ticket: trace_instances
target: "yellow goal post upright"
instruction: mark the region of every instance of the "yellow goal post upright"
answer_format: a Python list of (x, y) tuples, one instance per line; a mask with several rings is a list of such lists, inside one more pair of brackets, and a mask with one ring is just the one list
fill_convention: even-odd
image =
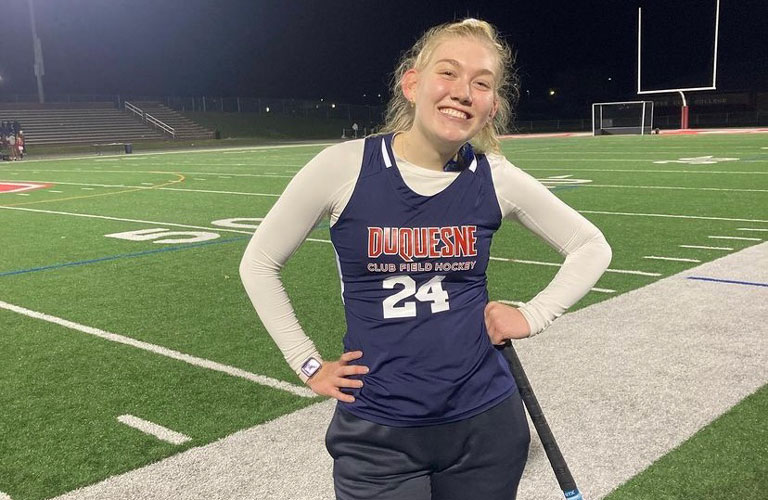
[(685, 129), (689, 128), (689, 107), (684, 92), (712, 90), (716, 90), (717, 66), (720, 5), (720, 0), (716, 0), (714, 35), (714, 51), (712, 77), (711, 86), (666, 89), (650, 90), (643, 90), (641, 86), (641, 74), (642, 40), (641, 36), (642, 18), (642, 7), (638, 7), (638, 36), (637, 59), (637, 94), (641, 95), (667, 93), (672, 93), (676, 92), (680, 94), (682, 100), (680, 125), (681, 129)]

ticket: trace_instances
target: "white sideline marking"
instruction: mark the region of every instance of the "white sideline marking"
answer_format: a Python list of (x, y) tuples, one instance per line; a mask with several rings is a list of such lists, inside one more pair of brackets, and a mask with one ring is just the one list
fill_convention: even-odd
[(737, 228), (737, 230), (741, 231), (745, 231), (764, 232), (768, 232), (768, 229), (764, 228)]
[(190, 355), (156, 345), (81, 324), (0, 301), (0, 308), (12, 311), (30, 317), (42, 320), (95, 336), (107, 340), (127, 345), (184, 362), (196, 366), (224, 373), (236, 377), (242, 378), (259, 384), (286, 391), (299, 396), (311, 398), (315, 397), (315, 393), (308, 389), (269, 377), (252, 373), (241, 369)]
[(61, 193), (64, 191), (54, 190), (49, 190), (49, 192), (54, 193)]
[(93, 190), (96, 188), (88, 187), (83, 187), (80, 189), (85, 190)]
[(30, 194), (28, 193), (12, 193), (18, 196), (30, 196)]
[(681, 248), (702, 249), (721, 250), (730, 251), (734, 249), (730, 247), (717, 247), (709, 246), (689, 245), (677, 245)]
[(714, 239), (739, 240), (746, 241), (762, 241), (762, 239), (760, 238), (741, 237), (731, 236), (715, 236), (711, 235), (707, 238)]
[(654, 256), (643, 256), (644, 259), (663, 260), (668, 261), (685, 262), (700, 263), (701, 261), (697, 259), (683, 258), (672, 257)]
[(617, 290), (593, 287), (591, 290), (592, 291), (603, 293), (615, 293), (616, 291)]
[(616, 212), (583, 210), (579, 210), (577, 211), (583, 214), (616, 215), (629, 216), (655, 217), (668, 218), (678, 218), (689, 219), (710, 220), (727, 221), (742, 222), (768, 223), (768, 220), (732, 218), (727, 218), (703, 216), (676, 215), (674, 214), (658, 214), (638, 213)]
[(172, 430), (165, 427), (129, 414), (116, 417), (118, 421), (128, 426), (155, 437), (161, 440), (173, 444), (180, 445), (192, 440), (191, 438), (183, 434)]
[[(546, 262), (526, 260), (503, 258), (490, 256), (489, 259), (498, 261), (519, 263), (536, 265), (540, 265), (556, 267), (562, 267), (561, 263)], [(605, 271), (622, 274), (628, 274), (646, 276), (661, 276), (661, 273), (655, 273), (639, 271), (614, 269), (609, 268)]]
[(516, 301), (510, 300), (498, 300), (498, 302), (511, 305), (518, 307), (524, 306), (525, 304), (525, 302)]

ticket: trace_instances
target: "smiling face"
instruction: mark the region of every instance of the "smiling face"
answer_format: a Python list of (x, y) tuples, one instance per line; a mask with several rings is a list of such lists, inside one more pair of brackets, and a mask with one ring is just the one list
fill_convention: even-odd
[(494, 52), (483, 42), (467, 37), (452, 37), (443, 40), (437, 45), (423, 68), (410, 70), (403, 76), (402, 87), (406, 98), (415, 103), (415, 113), (412, 131), (430, 143), (438, 150), (457, 148), (474, 137), (493, 117), (497, 108), (496, 77), (498, 62)]

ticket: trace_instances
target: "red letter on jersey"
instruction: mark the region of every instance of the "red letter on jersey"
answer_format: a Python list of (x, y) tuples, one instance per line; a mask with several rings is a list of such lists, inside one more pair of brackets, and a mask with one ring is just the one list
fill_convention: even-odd
[(382, 228), (378, 227), (368, 227), (368, 258), (376, 258), (380, 256), (382, 252), (382, 246), (383, 232)]

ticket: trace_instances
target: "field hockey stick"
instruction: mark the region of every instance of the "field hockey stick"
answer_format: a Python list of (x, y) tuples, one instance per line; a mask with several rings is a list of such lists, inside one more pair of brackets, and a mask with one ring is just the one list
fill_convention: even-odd
[(583, 500), (571, 473), (548, 424), (514, 348), (508, 339), (503, 350), (503, 354), (509, 363), (510, 369), (516, 382), (523, 401), (539, 436), (562, 492), (567, 500)]

